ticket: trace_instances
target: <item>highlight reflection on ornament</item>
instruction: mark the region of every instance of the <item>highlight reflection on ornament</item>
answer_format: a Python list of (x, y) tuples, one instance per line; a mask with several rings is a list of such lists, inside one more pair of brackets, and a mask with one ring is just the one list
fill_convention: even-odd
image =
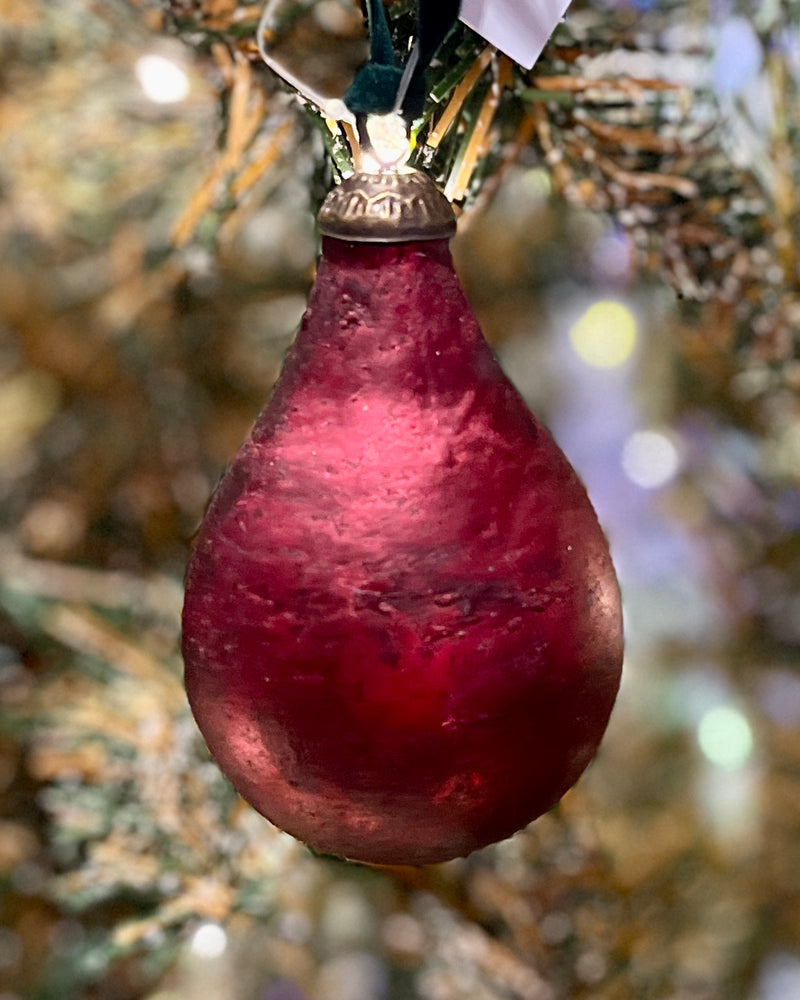
[(455, 226), (450, 205), (423, 174), (409, 172), (353, 176), (332, 193), (320, 213), (323, 252), (303, 323), (272, 397), (213, 498), (188, 568), (183, 638), (187, 690), (195, 717), (216, 760), (241, 794), (271, 821), (321, 851), (378, 864), (426, 864), (458, 856), (511, 834), (552, 806), (583, 772), (602, 738), (618, 689), (622, 655), (621, 603), (608, 548), (588, 498), (567, 460), (503, 374), (477, 325), (452, 266), (447, 241)]

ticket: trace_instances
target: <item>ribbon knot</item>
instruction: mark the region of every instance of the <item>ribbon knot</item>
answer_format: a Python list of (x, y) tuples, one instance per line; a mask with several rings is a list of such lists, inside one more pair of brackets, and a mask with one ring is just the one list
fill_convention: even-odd
[(422, 113), (426, 96), (425, 73), (440, 46), (459, 17), (461, 0), (418, 0), (417, 31), (414, 43), (405, 64), (401, 65), (395, 54), (388, 20), (382, 0), (362, 0), (368, 23), (370, 43), (370, 59), (358, 71), (344, 98), (345, 105), (358, 118), (373, 114), (382, 115), (394, 112), (401, 114), (407, 122), (411, 122)]

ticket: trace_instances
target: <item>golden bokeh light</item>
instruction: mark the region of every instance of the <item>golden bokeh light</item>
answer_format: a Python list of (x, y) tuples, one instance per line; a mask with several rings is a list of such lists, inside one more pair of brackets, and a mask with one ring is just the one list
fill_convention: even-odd
[(625, 363), (633, 353), (637, 338), (637, 322), (632, 310), (626, 304), (612, 300), (602, 300), (594, 303), (578, 318), (569, 330), (570, 342), (577, 355), (589, 366), (604, 369), (615, 368)]

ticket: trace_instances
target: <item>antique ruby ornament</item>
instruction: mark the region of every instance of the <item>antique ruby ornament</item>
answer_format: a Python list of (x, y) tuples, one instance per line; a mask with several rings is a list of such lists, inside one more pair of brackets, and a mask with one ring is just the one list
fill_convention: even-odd
[(622, 659), (621, 601), (608, 547), (584, 488), (566, 459), (504, 375), (483, 337), (453, 269), (447, 241), (456, 227), (449, 203), (422, 173), (356, 174), (333, 191), (321, 210), (322, 253), (307, 311), (274, 393), (217, 490), (198, 535), (187, 574), (183, 642), (187, 691), (195, 718), (218, 764), (244, 798), (271, 821), (320, 851), (375, 864), (425, 864), (453, 858), (510, 835), (552, 806), (581, 775), (600, 743), (617, 693)]

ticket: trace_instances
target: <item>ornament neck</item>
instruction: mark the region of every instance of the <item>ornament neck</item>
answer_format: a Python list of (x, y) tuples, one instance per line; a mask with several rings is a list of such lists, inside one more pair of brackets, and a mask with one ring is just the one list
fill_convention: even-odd
[(471, 312), (455, 273), (447, 239), (393, 243), (362, 243), (324, 236), (320, 261), (303, 323), (293, 345), (273, 397), (275, 414), (292, 405), (318, 419), (321, 411), (375, 405), (375, 413), (382, 412), (376, 396), (386, 399), (395, 391), (407, 399), (460, 398), (475, 375), (476, 358), (479, 367), (494, 370), (490, 354)]
[(411, 257), (424, 258), (452, 271), (453, 265), (448, 239), (443, 238), (400, 242), (395, 244), (390, 244), (377, 242), (367, 243), (347, 238), (322, 236), (322, 256), (328, 266), (345, 267), (354, 271), (377, 269), (400, 263), (405, 259)]
[(422, 172), (406, 168), (392, 172), (354, 174), (329, 193), (317, 215), (321, 235), (359, 243), (401, 243), (452, 238), (456, 230), (456, 220), (450, 203), (429, 177)]

